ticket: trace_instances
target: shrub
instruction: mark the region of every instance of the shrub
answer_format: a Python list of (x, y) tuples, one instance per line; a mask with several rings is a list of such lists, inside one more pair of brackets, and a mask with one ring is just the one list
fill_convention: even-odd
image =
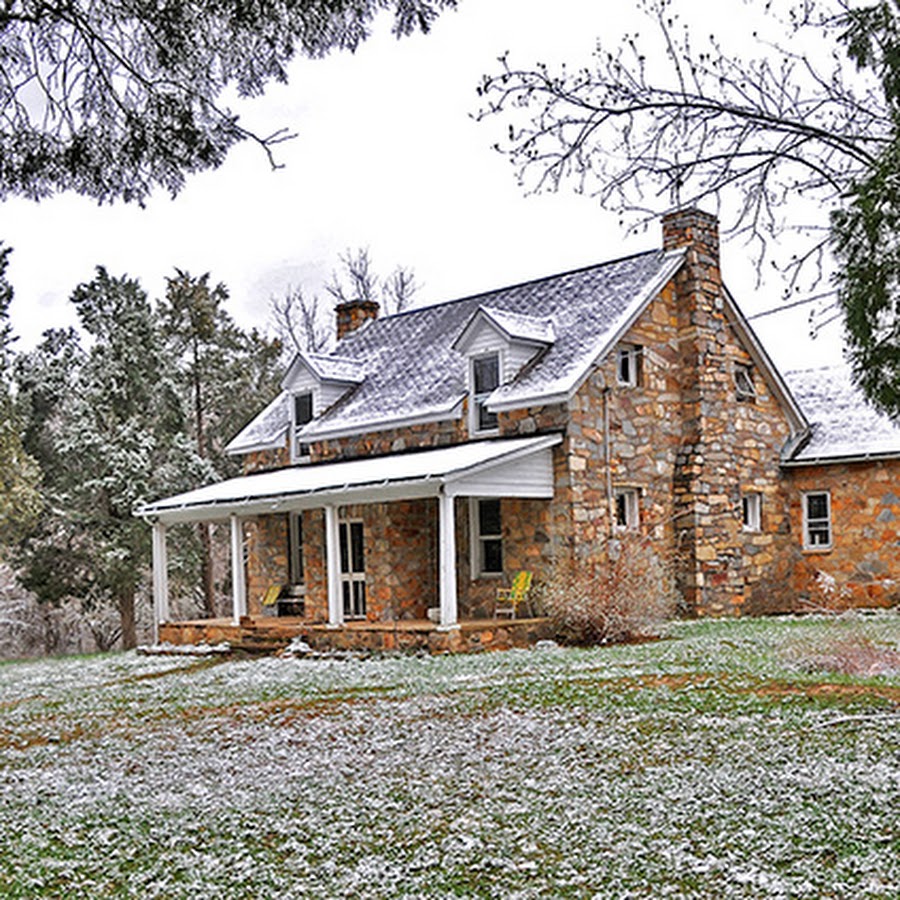
[(566, 568), (560, 567), (540, 592), (540, 600), (546, 614), (550, 617), (557, 639), (568, 644), (588, 645), (634, 641), (657, 636), (663, 623), (675, 616), (678, 605), (673, 563), (655, 550), (649, 537), (629, 533), (607, 542), (605, 562), (575, 563)]

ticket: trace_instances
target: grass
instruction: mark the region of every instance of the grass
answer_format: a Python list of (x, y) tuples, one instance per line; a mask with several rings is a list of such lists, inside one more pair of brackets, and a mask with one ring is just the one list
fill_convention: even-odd
[(0, 894), (4, 897), (571, 897), (897, 897), (900, 893), (900, 615), (680, 623), (659, 643), (580, 650), (514, 651), (480, 656), (342, 661), (276, 659), (209, 661), (115, 655), (0, 665)]

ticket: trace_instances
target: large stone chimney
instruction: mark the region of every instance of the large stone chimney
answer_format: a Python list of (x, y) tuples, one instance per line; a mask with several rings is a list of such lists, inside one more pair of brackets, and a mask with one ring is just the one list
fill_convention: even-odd
[(337, 336), (338, 340), (357, 329), (367, 322), (378, 317), (380, 306), (376, 301), (358, 299), (338, 304), (335, 309), (337, 320)]
[(726, 317), (720, 265), (717, 218), (696, 208), (672, 211), (662, 218), (664, 250), (687, 249), (686, 260), (675, 277), (680, 355), (682, 442), (677, 455), (673, 487), (675, 495), (681, 589), (688, 604), (699, 614), (724, 614), (736, 612), (744, 601), (744, 582), (741, 570), (740, 523), (736, 517), (740, 485), (732, 438), (735, 411), (727, 346), (732, 339)]

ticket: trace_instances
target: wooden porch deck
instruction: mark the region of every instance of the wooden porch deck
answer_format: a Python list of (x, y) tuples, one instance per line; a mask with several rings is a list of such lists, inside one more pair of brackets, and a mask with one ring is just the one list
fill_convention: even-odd
[(353, 621), (335, 629), (325, 624), (312, 624), (299, 618), (260, 616), (244, 616), (236, 626), (231, 619), (213, 619), (170, 622), (159, 625), (159, 642), (177, 645), (218, 644), (226, 640), (233, 650), (254, 653), (274, 653), (286, 648), (294, 638), (301, 637), (315, 651), (341, 650), (379, 652), (413, 652), (424, 650), (433, 653), (465, 653), (530, 646), (551, 636), (549, 620), (545, 618), (511, 619), (472, 619), (459, 622), (459, 627), (445, 631), (429, 620), (405, 620), (393, 622)]

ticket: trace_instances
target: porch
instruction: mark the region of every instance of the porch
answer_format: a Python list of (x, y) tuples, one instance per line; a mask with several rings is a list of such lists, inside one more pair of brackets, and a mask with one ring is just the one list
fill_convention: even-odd
[(349, 622), (338, 628), (323, 624), (312, 624), (297, 617), (242, 616), (238, 624), (229, 618), (168, 622), (159, 625), (159, 642), (177, 645), (219, 644), (227, 641), (233, 650), (248, 653), (276, 653), (286, 648), (294, 638), (301, 637), (315, 651), (340, 650), (374, 652), (394, 652), (465, 653), (527, 647), (552, 636), (548, 619), (542, 617), (517, 619), (461, 619), (454, 629), (444, 629), (428, 619), (407, 620), (391, 622)]
[[(549, 538), (550, 502), (554, 496), (554, 450), (563, 438), (555, 434), (526, 438), (497, 439), (379, 457), (295, 466), (241, 477), (145, 505), (139, 512), (153, 527), (154, 638), (180, 644), (227, 641), (236, 646), (262, 644), (277, 649), (299, 635), (312, 645), (380, 650), (422, 647), (438, 652), (498, 646), (522, 646), (540, 638), (538, 626), (526, 627), (525, 621), (490, 623), (497, 590), (516, 570), (538, 570), (552, 551)], [(169, 524), (222, 520), (230, 522), (233, 615), (230, 619), (177, 622), (170, 617), (166, 534)], [(265, 616), (263, 596), (286, 585), (289, 615)], [(296, 565), (290, 564), (291, 544), (302, 548)], [(508, 522), (501, 526), (500, 503), (507, 504)]]

